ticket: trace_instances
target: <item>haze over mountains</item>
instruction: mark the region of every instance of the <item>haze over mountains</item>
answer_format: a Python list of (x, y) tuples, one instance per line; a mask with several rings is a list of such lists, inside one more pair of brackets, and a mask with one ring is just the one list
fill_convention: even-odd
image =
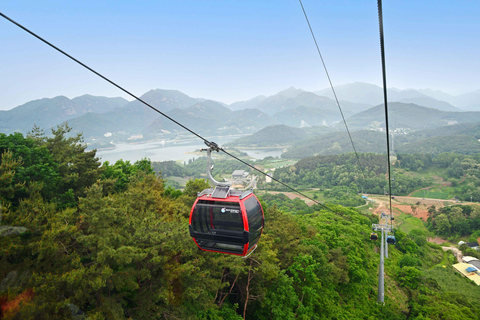
[[(253, 134), (268, 126), (281, 125), (297, 128), (304, 128), (306, 135), (295, 132), (293, 140), (328, 132), (331, 136), (327, 141), (334, 140), (335, 132), (344, 130), (343, 121), (331, 89), (309, 92), (291, 87), (271, 96), (258, 96), (246, 101), (235, 102), (229, 105), (202, 98), (193, 98), (179, 91), (158, 89), (147, 92), (141, 98), (166, 115), (203, 136), (221, 136)], [(49, 129), (67, 120), (74, 132), (83, 132), (86, 141), (115, 141), (165, 139), (173, 139), (192, 135), (170, 120), (138, 101), (129, 102), (121, 98), (110, 98), (85, 95), (72, 99), (61, 96), (50, 99), (46, 98), (32, 101), (8, 111), (0, 111), (0, 132), (9, 134), (16, 131), (26, 133), (36, 125), (49, 133)], [(419, 90), (410, 89), (406, 90), (388, 89), (390, 127), (404, 134), (420, 130), (470, 123), (480, 122), (480, 90), (458, 96), (454, 96), (441, 92), (427, 89)], [(363, 83), (351, 83), (334, 88), (350, 130), (355, 131), (363, 130), (380, 131), (384, 128), (383, 90), (375, 85)], [(337, 150), (325, 145), (322, 149)], [(307, 129), (317, 127), (321, 129)]]
[[(422, 106), (435, 108), (435, 104), (439, 103), (449, 108), (453, 108), (458, 110), (444, 109), (437, 107), (439, 110), (450, 111), (480, 111), (480, 89), (472, 92), (454, 96), (440, 91), (428, 89), (409, 89), (403, 90), (392, 88), (387, 89), (388, 101), (397, 102), (414, 103)], [(340, 100), (345, 100), (358, 103), (365, 103), (375, 105), (383, 103), (383, 89), (375, 85), (357, 82), (357, 83), (346, 84), (335, 87), (335, 90)], [(327, 88), (313, 93), (333, 98), (333, 94), (331, 88)]]
[(102, 114), (113, 110), (129, 102), (122, 98), (117, 98), (97, 97), (89, 95), (84, 95), (73, 99), (62, 96), (58, 96), (50, 99), (46, 98), (32, 101), (8, 111), (0, 111), (0, 132), (6, 133), (19, 132), (25, 133), (32, 128), (34, 124), (41, 128), (47, 129), (68, 120), (74, 119), (89, 112), (93, 113)]

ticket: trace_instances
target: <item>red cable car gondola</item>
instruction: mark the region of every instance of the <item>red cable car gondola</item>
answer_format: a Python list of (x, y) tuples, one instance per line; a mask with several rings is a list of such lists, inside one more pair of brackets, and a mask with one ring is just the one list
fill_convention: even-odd
[[(245, 256), (254, 250), (263, 230), (264, 222), (263, 210), (258, 200), (251, 191), (244, 192), (231, 189), (228, 187), (217, 187), (214, 189), (208, 189), (201, 192), (191, 209), (189, 225), (190, 234), (199, 248), (203, 250)], [(225, 194), (225, 197), (219, 197), (218, 194)]]
[(216, 186), (215, 188), (206, 189), (199, 193), (190, 213), (189, 226), (189, 232), (198, 247), (202, 250), (242, 256), (244, 257), (253, 252), (262, 233), (264, 225), (264, 215), (263, 210), (256, 196), (250, 191), (240, 191), (232, 189), (228, 184), (215, 181), (211, 175), (210, 170), (210, 149), (209, 147), (207, 158), (207, 174)]

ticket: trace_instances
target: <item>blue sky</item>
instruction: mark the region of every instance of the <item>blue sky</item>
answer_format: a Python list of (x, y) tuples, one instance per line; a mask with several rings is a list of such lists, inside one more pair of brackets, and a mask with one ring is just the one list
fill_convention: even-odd
[[(292, 86), (312, 91), (323, 89), (329, 85), (298, 1), (268, 0), (251, 0), (100, 1), (3, 0), (0, 11), (137, 95), (156, 88), (179, 90), (191, 96), (218, 100), (227, 103), (249, 99), (261, 94), (270, 95)], [(399, 88), (429, 88), (457, 94), (480, 89), (480, 2), (463, 0), (451, 1), (441, 0), (431, 1), (406, 0), (402, 1), (384, 1), (384, 22), (387, 68), (387, 86)], [(79, 66), (6, 20), (0, 17), (0, 110), (7, 110), (34, 99), (64, 95), (71, 98), (85, 94), (128, 97), (116, 88)], [(381, 71), (376, 0), (353, 0), (302, 0), (308, 15), (334, 85), (356, 82), (365, 82), (381, 85)]]

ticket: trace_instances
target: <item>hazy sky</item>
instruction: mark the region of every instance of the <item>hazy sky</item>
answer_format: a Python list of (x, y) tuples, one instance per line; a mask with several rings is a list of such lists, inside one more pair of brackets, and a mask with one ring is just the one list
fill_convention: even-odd
[[(128, 1), (2, 0), (0, 11), (139, 96), (154, 88), (179, 90), (191, 96), (218, 100), (227, 103), (249, 99), (258, 95), (271, 95), (292, 86), (311, 91), (323, 89), (329, 85), (298, 1), (268, 0), (182, 0)], [(402, 0), (383, 2), (388, 87), (407, 88), (429, 88), (457, 94), (480, 89), (480, 2), (475, 0)], [(0, 17), (0, 109), (7, 110), (34, 99), (64, 95), (71, 98), (85, 94), (131, 98), (6, 20)], [(302, 0), (308, 15), (334, 85), (356, 82), (365, 82), (381, 85), (381, 68), (376, 0)]]

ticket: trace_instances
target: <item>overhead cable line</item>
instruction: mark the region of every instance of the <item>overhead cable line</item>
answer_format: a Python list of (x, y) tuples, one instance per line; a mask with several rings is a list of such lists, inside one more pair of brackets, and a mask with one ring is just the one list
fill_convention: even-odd
[(294, 192), (310, 200), (328, 210), (335, 213), (334, 211), (323, 204), (317, 201), (288, 185), (277, 179), (258, 169), (252, 165), (231, 154), (220, 147), (214, 142), (208, 140), (182, 124), (167, 115), (132, 93), (103, 75), (88, 66), (51, 43), (17, 22), (0, 12), (0, 16), (4, 18), (51, 47), (69, 58), (116, 87), (160, 114), (181, 127), (204, 141), (204, 143), (214, 151), (221, 151), (267, 177), (271, 178), (274, 181), (279, 183)]
[[(386, 73), (386, 68), (384, 44), (383, 16), (382, 4), (382, 0), (377, 0), (378, 12), (379, 25), (380, 45), (381, 54), (382, 70), (383, 89), (384, 99), (385, 121), (386, 131), (387, 153), (387, 171), (389, 187), (389, 197), (390, 215), (394, 216), (393, 215), (391, 194), (392, 194), (391, 174), (390, 153), (389, 125), (387, 94)], [(392, 226), (394, 222), (391, 220)]]
[(335, 99), (341, 115), (346, 129), (350, 140), (362, 174), (364, 178), (364, 181), (367, 181), (365, 176), (363, 167), (361, 163), (356, 149), (350, 132), (340, 104), (335, 90), (330, 77), (325, 63), (317, 42), (313, 31), (306, 13), (305, 9), (301, 0), (299, 0), (301, 6), (307, 23), (309, 28), (316, 47), (327, 77)]

